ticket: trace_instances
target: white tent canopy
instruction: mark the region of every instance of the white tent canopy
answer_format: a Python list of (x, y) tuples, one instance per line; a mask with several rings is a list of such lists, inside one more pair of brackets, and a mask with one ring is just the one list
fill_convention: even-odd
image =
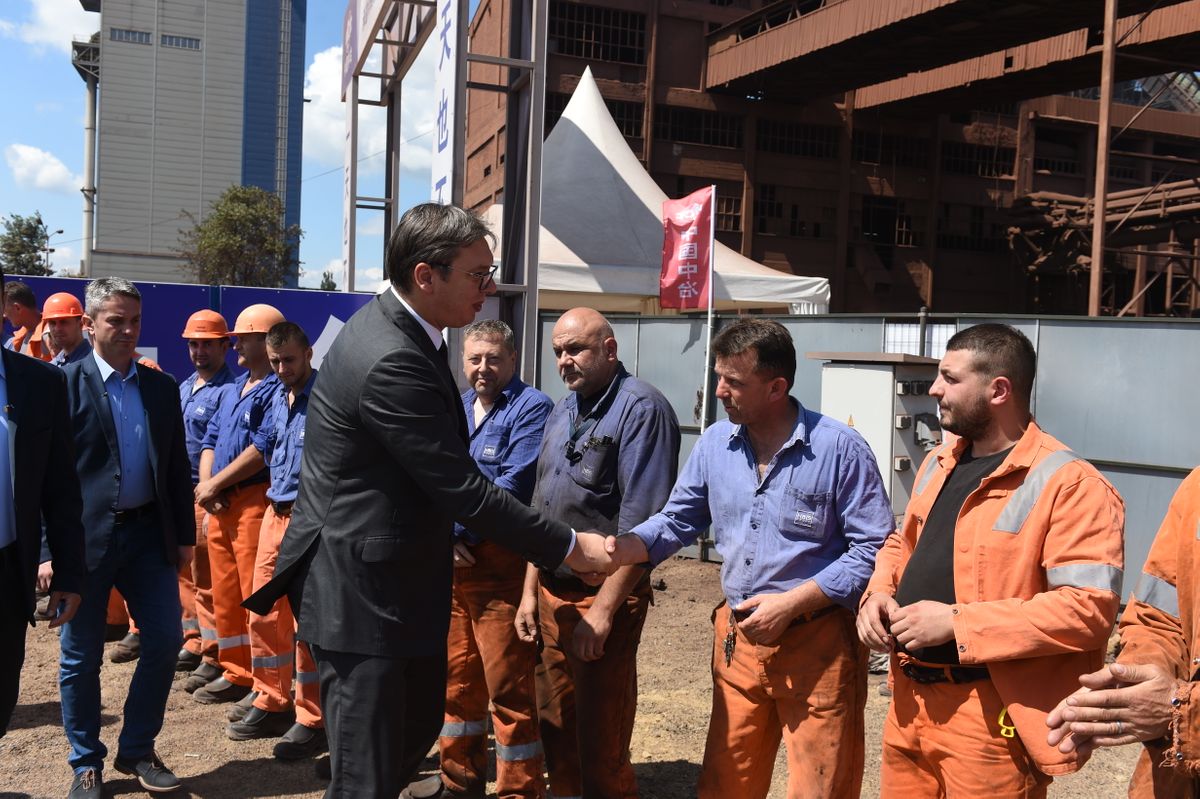
[[(656, 312), (663, 240), (662, 203), (667, 197), (642, 166), (616, 126), (588, 69), (584, 73), (571, 99), (543, 148), (542, 210), (538, 276), (539, 306), (544, 309), (563, 309), (583, 304), (604, 311)], [(823, 313), (829, 306), (828, 280), (787, 274), (756, 263), (718, 242), (715, 249), (714, 299), (718, 310), (789, 306), (794, 312)], [(495, 204), (484, 214), (498, 236), (501, 230), (502, 208)]]

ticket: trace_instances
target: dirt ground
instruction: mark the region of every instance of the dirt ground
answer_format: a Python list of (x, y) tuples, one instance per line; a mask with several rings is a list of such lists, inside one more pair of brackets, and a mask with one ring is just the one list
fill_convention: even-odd
[[(661, 566), (655, 575), (665, 581), (665, 589), (655, 592), (656, 603), (648, 618), (639, 655), (639, 711), (632, 744), (632, 754), (643, 799), (683, 799), (693, 795), (703, 749), (710, 704), (709, 654), (711, 643), (710, 612), (720, 598), (716, 565), (677, 559)], [(200, 706), (182, 690), (182, 675), (178, 676), (157, 750), (162, 758), (184, 780), (184, 789), (172, 796), (229, 799), (268, 797), (321, 797), (323, 790), (310, 762), (282, 763), (271, 758), (272, 741), (232, 742), (224, 736), (224, 706)], [(70, 784), (66, 742), (62, 733), (57, 686), (57, 635), (41, 626), (30, 632), (21, 698), (8, 734), (0, 743), (0, 799), (64, 797)], [(1051, 797), (1089, 799), (1122, 796), (1137, 753), (1135, 747), (1101, 751), (1081, 773), (1054, 782)], [(121, 707), (134, 664), (106, 664), (103, 673), (103, 737), (113, 757)], [(867, 712), (867, 766), (862, 796), (877, 797), (881, 729), (888, 701), (875, 690), (882, 677), (872, 675)], [(109, 796), (145, 795), (133, 780), (109, 768), (105, 771)], [(779, 758), (770, 799), (786, 797), (785, 764)]]

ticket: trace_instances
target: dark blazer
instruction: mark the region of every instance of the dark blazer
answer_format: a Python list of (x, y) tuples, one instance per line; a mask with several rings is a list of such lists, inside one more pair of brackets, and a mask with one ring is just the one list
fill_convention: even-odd
[[(118, 497), (120, 464), (116, 430), (99, 370), (92, 356), (64, 367), (71, 422), (75, 437), (76, 463), (83, 494), (83, 521), (85, 532), (88, 570), (95, 568), (106, 552), (112, 537), (114, 508)], [(195, 545), (195, 522), (190, 465), (186, 451), (178, 387), (170, 376), (138, 364), (139, 393), (148, 419), (150, 439), (150, 461), (164, 554), (169, 563), (178, 563), (178, 546)]]
[(452, 526), (455, 521), (549, 569), (561, 563), (570, 545), (570, 527), (541, 517), (506, 492), (493, 486), (481, 473), (469, 453), (467, 427), (461, 398), (449, 367), (421, 326), (388, 290), (359, 310), (342, 329), (324, 360), (309, 403), (298, 496), (272, 580), (244, 604), (262, 614), (286, 591), (298, 616), (299, 638), (328, 650), (386, 657), (426, 656), (444, 651), (448, 629), (452, 573)]
[(64, 375), (61, 370), (47, 363), (5, 349), (0, 353), (5, 369), (10, 422), (15, 422), (15, 436), (11, 439), (16, 543), (22, 579), (21, 587), (26, 606), (25, 615), (32, 620), (35, 601), (34, 590), (38, 565), (42, 560), (44, 523), (44, 540), (54, 571), (50, 589), (80, 594), (86, 574), (79, 480), (74, 469), (74, 443), (69, 421)]

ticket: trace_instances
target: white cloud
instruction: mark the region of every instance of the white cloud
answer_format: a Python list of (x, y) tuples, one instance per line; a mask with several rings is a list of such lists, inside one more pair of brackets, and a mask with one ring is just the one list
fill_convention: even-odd
[(69, 194), (77, 192), (84, 182), (81, 175), (73, 175), (64, 163), (52, 153), (30, 145), (16, 143), (8, 146), (5, 150), (5, 158), (16, 184), (21, 188), (34, 189)]
[[(343, 163), (346, 114), (341, 98), (341, 47), (336, 45), (314, 55), (306, 71), (304, 129), (304, 157), (332, 169)], [(424, 50), (403, 82), (400, 138), (409, 143), (401, 146), (401, 169), (416, 174), (430, 169), (430, 134), (435, 122), (433, 95), (433, 59)], [(359, 114), (359, 144), (360, 174), (380, 172), (385, 164), (382, 154), (386, 147), (386, 119), (382, 109), (362, 105)], [(368, 78), (360, 80), (365, 92), (375, 91), (376, 81)]]
[(40, 52), (50, 49), (70, 54), (72, 38), (85, 39), (100, 29), (100, 18), (98, 14), (83, 10), (79, 0), (28, 0), (29, 15), (24, 21), (0, 20), (0, 36), (7, 38), (16, 38)]
[(357, 231), (359, 235), (380, 236), (383, 234), (385, 217), (382, 212), (369, 213), (360, 211), (357, 220)]
[(79, 256), (73, 247), (64, 245), (55, 245), (53, 241), (49, 242), (53, 246), (54, 252), (50, 254), (50, 263), (58, 274), (72, 273), (76, 273), (80, 270)]

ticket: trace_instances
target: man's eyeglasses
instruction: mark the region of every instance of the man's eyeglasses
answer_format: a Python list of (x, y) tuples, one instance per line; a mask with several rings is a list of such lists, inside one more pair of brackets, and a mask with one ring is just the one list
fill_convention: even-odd
[(485, 272), (470, 271), (453, 267), (447, 264), (431, 264), (430, 265), (441, 269), (464, 272), (468, 276), (479, 280), (479, 288), (481, 291), (486, 289), (487, 285), (494, 280), (500, 266), (495, 265)]

